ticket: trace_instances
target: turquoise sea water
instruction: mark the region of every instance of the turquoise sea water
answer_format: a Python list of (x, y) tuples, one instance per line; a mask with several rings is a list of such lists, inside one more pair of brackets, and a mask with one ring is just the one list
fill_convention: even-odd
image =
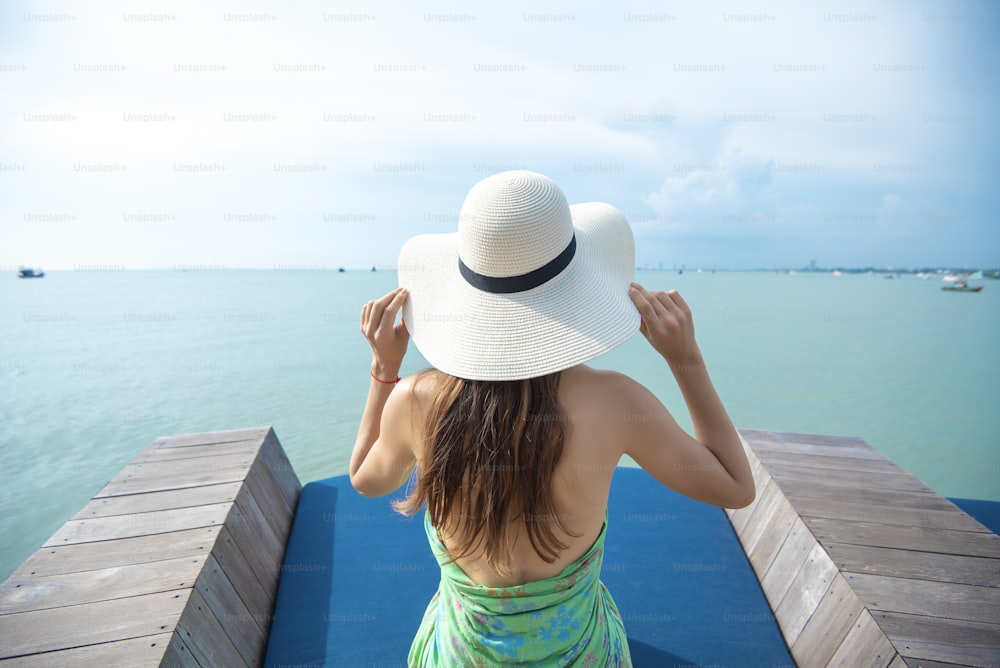
[[(368, 382), (369, 348), (357, 330), (361, 303), (395, 287), (395, 272), (226, 271), (51, 272), (42, 280), (0, 279), (0, 536), (0, 577), (5, 577), (142, 449), (158, 436), (272, 424), (303, 482), (345, 472)], [(956, 294), (940, 291), (940, 279), (922, 280), (908, 274), (892, 281), (876, 275), (638, 272), (638, 279), (651, 288), (678, 288), (693, 308), (698, 336), (720, 393), (738, 427), (860, 436), (945, 496), (1000, 500), (1000, 405), (997, 400), (997, 375), (1000, 370), (1000, 282), (989, 281), (981, 294)], [(686, 428), (690, 423), (668, 371), (641, 335), (592, 364), (626, 372), (652, 388)], [(426, 364), (412, 345), (403, 372), (414, 372)]]

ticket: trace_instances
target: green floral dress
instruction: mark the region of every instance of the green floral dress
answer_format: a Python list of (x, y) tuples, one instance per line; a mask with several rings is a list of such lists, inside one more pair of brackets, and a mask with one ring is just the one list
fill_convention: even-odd
[(408, 665), (441, 667), (514, 665), (537, 666), (632, 666), (625, 631), (615, 603), (600, 579), (607, 519), (591, 550), (554, 577), (511, 587), (489, 587), (473, 583), (456, 563), (446, 563), (450, 558), (425, 512), (424, 525), (433, 552), (441, 568), (441, 582), (426, 611), (409, 653)]

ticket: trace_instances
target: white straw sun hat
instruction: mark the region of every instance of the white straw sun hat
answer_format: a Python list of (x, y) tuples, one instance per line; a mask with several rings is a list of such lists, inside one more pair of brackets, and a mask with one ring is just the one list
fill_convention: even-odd
[(407, 242), (399, 254), (398, 283), (409, 291), (402, 318), (415, 345), (431, 365), (448, 374), (470, 380), (517, 380), (553, 373), (593, 359), (629, 339), (639, 329), (640, 317), (627, 292), (634, 275), (634, 239), (627, 220), (615, 207), (602, 203), (569, 204), (560, 188), (550, 178), (528, 171), (509, 171), (489, 177), (472, 187), (461, 210), (457, 233), (416, 236)]

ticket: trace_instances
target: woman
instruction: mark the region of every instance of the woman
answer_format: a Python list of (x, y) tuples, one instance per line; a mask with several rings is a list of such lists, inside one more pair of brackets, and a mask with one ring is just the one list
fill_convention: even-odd
[[(610, 205), (594, 203), (569, 206), (557, 185), (539, 174), (521, 171), (493, 175), (473, 187), (462, 208), (458, 233), (411, 238), (400, 253), (398, 289), (363, 306), (360, 326), (373, 351), (370, 390), (350, 464), (351, 483), (362, 495), (381, 496), (399, 489), (416, 467), (415, 481), (397, 509), (411, 515), (426, 505), (425, 524), (429, 541), (442, 570), (441, 586), (429, 604), (410, 651), (409, 665), (630, 665), (627, 639), (617, 607), (599, 579), (612, 475), (626, 453), (662, 484), (700, 501), (731, 508), (747, 506), (755, 496), (753, 480), (741, 443), (709, 377), (695, 337), (690, 309), (678, 292), (650, 292), (633, 281), (634, 241), (626, 219)], [(694, 438), (682, 430), (661, 402), (641, 384), (622, 374), (592, 369), (583, 364), (629, 339), (637, 328), (664, 359), (682, 391), (694, 425)], [(410, 337), (434, 368), (401, 380), (398, 374)]]

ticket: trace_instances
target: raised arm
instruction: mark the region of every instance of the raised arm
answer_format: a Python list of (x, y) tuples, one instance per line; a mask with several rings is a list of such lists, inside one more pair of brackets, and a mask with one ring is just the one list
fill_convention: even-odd
[(684, 432), (657, 398), (639, 384), (635, 384), (628, 399), (635, 408), (628, 430), (629, 436), (626, 452), (659, 481), (683, 494), (715, 505), (736, 508), (748, 505), (755, 497), (754, 481), (741, 441), (712, 383), (695, 337), (690, 308), (677, 291), (651, 293), (635, 282), (629, 293), (642, 318), (640, 330), (652, 346), (666, 361), (682, 393), (694, 426), (694, 438)]
[(372, 349), (373, 356), (369, 391), (349, 466), (350, 481), (357, 491), (365, 496), (380, 496), (396, 490), (404, 483), (416, 460), (411, 443), (409, 381), (396, 382), (409, 339), (409, 335), (403, 323), (395, 323), (397, 314), (409, 295), (401, 287), (379, 299), (366, 303), (361, 312), (361, 328)]

